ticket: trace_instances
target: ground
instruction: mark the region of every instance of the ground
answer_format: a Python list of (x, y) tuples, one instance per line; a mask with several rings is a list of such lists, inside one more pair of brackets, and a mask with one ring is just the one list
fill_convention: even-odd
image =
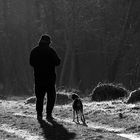
[(101, 102), (91, 102), (88, 97), (83, 98), (84, 110), (87, 126), (81, 124), (75, 124), (72, 120), (72, 113), (71, 102), (67, 104), (63, 105), (55, 105), (53, 114), (56, 119), (52, 122), (48, 122), (45, 118), (45, 104), (44, 107), (44, 116), (43, 121), (39, 123), (36, 118), (35, 104), (25, 104), (25, 97), (13, 97), (15, 98), (10, 98), (6, 100), (0, 100), (0, 140), (130, 140), (140, 140), (140, 108), (139, 104), (125, 104), (120, 100)]

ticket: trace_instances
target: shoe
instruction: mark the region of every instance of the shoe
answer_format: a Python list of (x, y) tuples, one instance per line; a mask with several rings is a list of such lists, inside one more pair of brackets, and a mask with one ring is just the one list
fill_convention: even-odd
[(48, 117), (48, 114), (46, 118), (48, 121), (51, 121), (55, 119), (50, 115)]

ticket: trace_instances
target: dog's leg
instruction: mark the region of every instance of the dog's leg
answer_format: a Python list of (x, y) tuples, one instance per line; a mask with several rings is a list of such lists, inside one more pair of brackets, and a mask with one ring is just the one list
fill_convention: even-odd
[(82, 121), (84, 125), (86, 123), (85, 120), (84, 114), (82, 114)]
[(80, 114), (81, 120), (83, 123), (84, 124), (85, 124), (85, 120), (84, 115), (82, 111), (80, 111)]
[(79, 111), (76, 111), (77, 119), (77, 123), (79, 123), (78, 112)]
[(73, 122), (75, 122), (75, 111), (73, 109)]

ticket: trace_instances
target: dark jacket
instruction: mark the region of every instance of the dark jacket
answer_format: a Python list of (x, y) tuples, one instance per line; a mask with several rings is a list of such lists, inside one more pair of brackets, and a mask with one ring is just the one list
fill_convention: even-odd
[(42, 44), (40, 41), (39, 46), (38, 46), (34, 48), (33, 49), (30, 54), (30, 64), (34, 69), (35, 83), (44, 84), (55, 84), (56, 76), (55, 71), (55, 67), (59, 65), (60, 63), (60, 59), (57, 55), (55, 51), (54, 52), (53, 48), (49, 47), (49, 45), (43, 42)]

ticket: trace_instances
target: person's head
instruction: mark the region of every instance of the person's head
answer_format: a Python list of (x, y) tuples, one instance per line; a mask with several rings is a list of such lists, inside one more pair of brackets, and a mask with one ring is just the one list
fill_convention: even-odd
[(51, 43), (51, 39), (49, 35), (42, 35), (40, 40), (39, 43), (51, 44), (49, 43)]

